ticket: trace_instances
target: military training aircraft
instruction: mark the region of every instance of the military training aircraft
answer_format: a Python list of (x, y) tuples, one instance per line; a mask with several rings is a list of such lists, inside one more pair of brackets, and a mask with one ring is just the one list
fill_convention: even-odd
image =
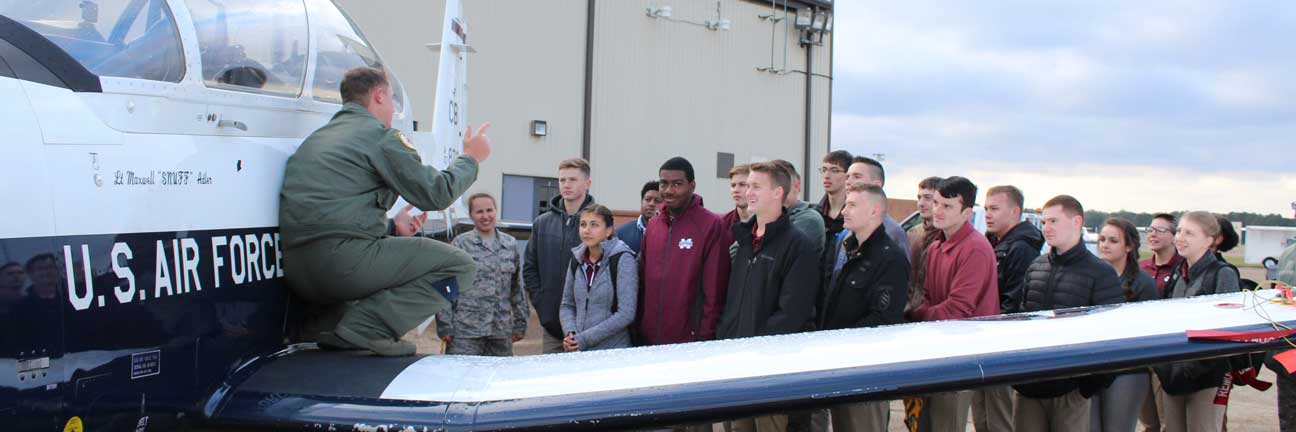
[[(666, 346), (509, 358), (449, 356), (375, 357), (359, 352), (324, 351), (295, 337), (305, 306), (285, 289), (278, 243), (277, 209), (285, 162), (306, 136), (327, 121), (341, 106), (338, 84), (348, 68), (384, 65), (381, 57), (345, 13), (330, 0), (0, 0), (0, 176), (0, 260), (31, 283), (0, 278), (0, 430), (135, 431), (276, 429), (421, 431), (442, 430), (581, 430), (634, 428), (729, 419), (748, 415), (1140, 367), (1163, 362), (1254, 353), (1286, 346), (1296, 307), (1278, 302), (1276, 290), (1063, 311)], [(466, 110), (467, 33), (460, 1), (448, 0), (441, 43), (431, 47), (440, 60), (434, 121), (430, 132), (417, 131), (396, 70), (391, 77), (400, 108), (394, 126), (412, 136), (426, 162), (443, 167), (457, 156)], [(1192, 330), (1232, 331), (1237, 334), (1190, 337)], [(449, 211), (442, 228), (460, 220)]]

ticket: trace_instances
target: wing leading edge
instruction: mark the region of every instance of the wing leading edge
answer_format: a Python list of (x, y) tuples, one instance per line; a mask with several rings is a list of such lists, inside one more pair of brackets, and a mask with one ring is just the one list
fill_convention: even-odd
[(1128, 369), (1171, 361), (1208, 358), (1280, 348), (1287, 342), (1247, 343), (1189, 340), (1186, 330), (1272, 331), (1274, 323), (1296, 326), (1296, 307), (1267, 303), (1277, 292), (1263, 291), (1126, 305), (1084, 313), (1016, 315), (994, 320), (951, 321), (595, 352), (507, 358), (448, 356), (390, 359), (315, 350), (294, 350), (259, 361), (211, 401), (208, 416), (216, 424), (286, 428), (383, 426), (390, 430), (565, 430), (639, 427), (733, 418), (746, 415), (866, 400), (888, 400), (910, 395)]

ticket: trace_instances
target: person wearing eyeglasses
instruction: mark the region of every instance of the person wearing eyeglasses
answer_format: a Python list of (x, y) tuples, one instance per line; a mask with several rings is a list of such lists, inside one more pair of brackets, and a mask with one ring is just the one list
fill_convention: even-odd
[[(1154, 279), (1158, 297), (1162, 295), (1174, 269), (1183, 261), (1183, 257), (1179, 255), (1174, 245), (1174, 238), (1177, 221), (1175, 216), (1165, 213), (1161, 213), (1154, 216), (1153, 220), (1147, 228), (1147, 244), (1153, 256), (1140, 262), (1140, 269)], [(1152, 374), (1152, 387), (1149, 395), (1146, 399), (1140, 417), (1140, 422), (1145, 430), (1161, 430), (1162, 422), (1161, 415), (1163, 403), (1161, 396), (1161, 382)]]
[(1169, 280), (1173, 270), (1183, 259), (1176, 250), (1174, 244), (1174, 238), (1177, 222), (1173, 215), (1162, 213), (1154, 216), (1153, 220), (1147, 229), (1147, 242), (1153, 256), (1140, 262), (1140, 268), (1155, 280), (1159, 294), (1163, 293), (1166, 285)]
[(826, 231), (826, 239), (835, 239), (843, 230), (843, 218), (841, 212), (845, 204), (847, 189), (846, 185), (847, 171), (852, 161), (852, 156), (849, 152), (842, 150), (837, 150), (827, 154), (823, 159), (819, 172), (822, 177), (825, 194), (818, 204), (817, 209), (822, 215)]

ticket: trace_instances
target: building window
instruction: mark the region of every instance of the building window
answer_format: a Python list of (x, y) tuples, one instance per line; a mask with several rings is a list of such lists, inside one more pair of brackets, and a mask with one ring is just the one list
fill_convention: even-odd
[(735, 160), (735, 156), (733, 153), (717, 152), (716, 174), (717, 178), (724, 179), (729, 179), (729, 172), (734, 166)]
[(558, 182), (556, 178), (507, 175), (503, 175), (503, 188), (501, 200), (501, 220), (507, 222), (527, 223), (531, 222), (539, 215), (548, 210), (552, 198), (558, 195)]

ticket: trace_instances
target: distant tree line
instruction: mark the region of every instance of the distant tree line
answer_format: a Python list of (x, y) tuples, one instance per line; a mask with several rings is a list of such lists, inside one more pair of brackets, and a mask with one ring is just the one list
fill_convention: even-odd
[[(1096, 229), (1107, 219), (1113, 217), (1123, 218), (1132, 221), (1137, 227), (1146, 227), (1150, 225), (1155, 213), (1137, 213), (1123, 210), (1114, 212), (1107, 212), (1088, 209), (1085, 213), (1085, 225)], [(1240, 222), (1245, 226), (1296, 226), (1296, 219), (1286, 218), (1278, 214), (1260, 214), (1248, 212), (1230, 212), (1224, 215), (1231, 221)], [(1185, 211), (1176, 211), (1169, 213), (1178, 217)]]

